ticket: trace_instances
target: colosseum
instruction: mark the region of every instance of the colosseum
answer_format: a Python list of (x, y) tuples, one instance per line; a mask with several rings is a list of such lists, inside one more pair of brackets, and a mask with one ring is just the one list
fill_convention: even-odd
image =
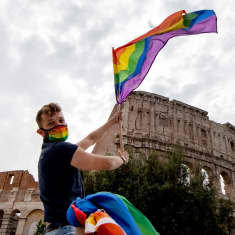
[[(187, 164), (191, 174), (197, 162), (208, 179), (216, 179), (215, 184), (221, 196), (229, 198), (235, 202), (235, 190), (234, 186), (235, 178), (235, 126), (228, 122), (223, 124), (217, 123), (209, 119), (207, 111), (197, 108), (176, 100), (170, 100), (166, 97), (151, 93), (139, 91), (131, 94), (123, 104), (122, 108), (123, 114), (123, 142), (125, 146), (131, 148), (134, 152), (136, 157), (146, 155), (146, 157), (153, 151), (157, 151), (161, 154), (173, 150), (178, 146), (183, 150)], [(118, 126), (114, 126), (107, 132), (94, 148), (94, 152), (103, 154), (108, 153), (114, 154), (117, 150), (119, 139), (117, 138), (118, 130)], [(115, 112), (117, 107), (114, 107), (113, 112)]]
[[(198, 164), (209, 179), (216, 178), (216, 186), (221, 196), (235, 201), (235, 190), (234, 186), (235, 178), (235, 126), (228, 122), (223, 124), (217, 123), (209, 119), (207, 112), (176, 100), (169, 100), (169, 98), (146, 92), (138, 92), (133, 92), (122, 105), (123, 117), (123, 140), (125, 147), (133, 150), (136, 157), (147, 156), (153, 151), (157, 151), (163, 154), (174, 149), (177, 146), (183, 149), (187, 166), (192, 174), (195, 165)], [(43, 207), (40, 201), (38, 185), (28, 171), (10, 171), (0, 173), (0, 235), (32, 235), (39, 220), (43, 218)], [(93, 150), (94, 153), (115, 153), (119, 144), (118, 129), (117, 125), (110, 128), (96, 145)], [(116, 112), (117, 106), (115, 106), (112, 113)]]

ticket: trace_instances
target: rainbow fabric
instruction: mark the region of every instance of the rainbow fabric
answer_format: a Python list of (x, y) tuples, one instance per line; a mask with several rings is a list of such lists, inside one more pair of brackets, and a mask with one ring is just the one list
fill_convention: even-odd
[(113, 65), (114, 69), (115, 91), (116, 99), (118, 104), (121, 104), (131, 92), (139, 86), (147, 74), (158, 53), (165, 45), (169, 39), (177, 36), (198, 34), (203, 33), (217, 32), (217, 19), (214, 10), (203, 10), (185, 14), (187, 13), (183, 10), (171, 15), (167, 18), (158, 26), (141, 36), (123, 46), (113, 50)]
[[(106, 192), (100, 192), (95, 194), (89, 195), (82, 199), (78, 197), (71, 205), (67, 211), (67, 219), (70, 224), (76, 227), (85, 226), (85, 222), (88, 217), (99, 209), (103, 209), (124, 231), (128, 235), (160, 235), (154, 228), (150, 221), (136, 208), (125, 198), (119, 195)], [(104, 235), (108, 234), (117, 235), (122, 233), (113, 233), (110, 230), (109, 233), (100, 233), (100, 235)]]
[(67, 139), (68, 135), (68, 130), (67, 125), (59, 125), (55, 127), (48, 131), (48, 140), (52, 142), (61, 141), (65, 141)]
[(86, 219), (85, 224), (85, 233), (88, 234), (94, 233), (98, 235), (113, 235), (111, 234), (120, 235), (126, 235), (126, 234), (122, 228), (103, 210), (98, 209), (95, 213), (90, 214), (90, 216)]

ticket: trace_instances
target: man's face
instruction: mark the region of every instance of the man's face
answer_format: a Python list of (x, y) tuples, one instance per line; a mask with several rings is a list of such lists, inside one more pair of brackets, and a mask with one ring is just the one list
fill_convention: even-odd
[[(56, 112), (56, 113), (51, 116), (50, 116), (46, 114), (42, 114), (41, 119), (41, 128), (46, 129), (44, 130), (48, 130), (58, 125), (62, 125), (66, 124), (65, 121), (64, 117), (62, 112)], [(45, 136), (45, 134), (43, 130), (39, 129), (37, 132), (43, 136)]]

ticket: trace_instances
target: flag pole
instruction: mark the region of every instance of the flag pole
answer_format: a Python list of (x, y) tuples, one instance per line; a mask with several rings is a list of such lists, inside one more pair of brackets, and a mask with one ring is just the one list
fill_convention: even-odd
[[(120, 151), (123, 152), (124, 152), (123, 138), (122, 125), (122, 117), (119, 121), (119, 133), (120, 147)], [(115, 64), (117, 63), (117, 59), (114, 49), (114, 47), (112, 47), (112, 54), (113, 60), (114, 72), (115, 74)], [(123, 108), (122, 104), (118, 103), (118, 111), (121, 112), (122, 112), (122, 106)]]
[[(119, 132), (120, 146), (120, 151), (123, 152), (124, 152), (123, 138), (122, 123), (122, 119), (120, 119), (119, 122), (119, 126), (120, 134)], [(118, 105), (119, 109), (119, 112), (122, 112), (122, 105), (120, 105), (122, 104)]]

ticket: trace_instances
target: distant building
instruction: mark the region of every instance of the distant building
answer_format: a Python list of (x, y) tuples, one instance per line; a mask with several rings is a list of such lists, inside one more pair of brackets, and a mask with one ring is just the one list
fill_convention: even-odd
[(32, 175), (27, 171), (8, 171), (6, 172), (0, 172), (0, 235), (33, 235), (36, 230), (36, 225), (40, 219), (43, 219), (43, 206), (39, 198), (39, 194), (38, 183), (34, 179)]

